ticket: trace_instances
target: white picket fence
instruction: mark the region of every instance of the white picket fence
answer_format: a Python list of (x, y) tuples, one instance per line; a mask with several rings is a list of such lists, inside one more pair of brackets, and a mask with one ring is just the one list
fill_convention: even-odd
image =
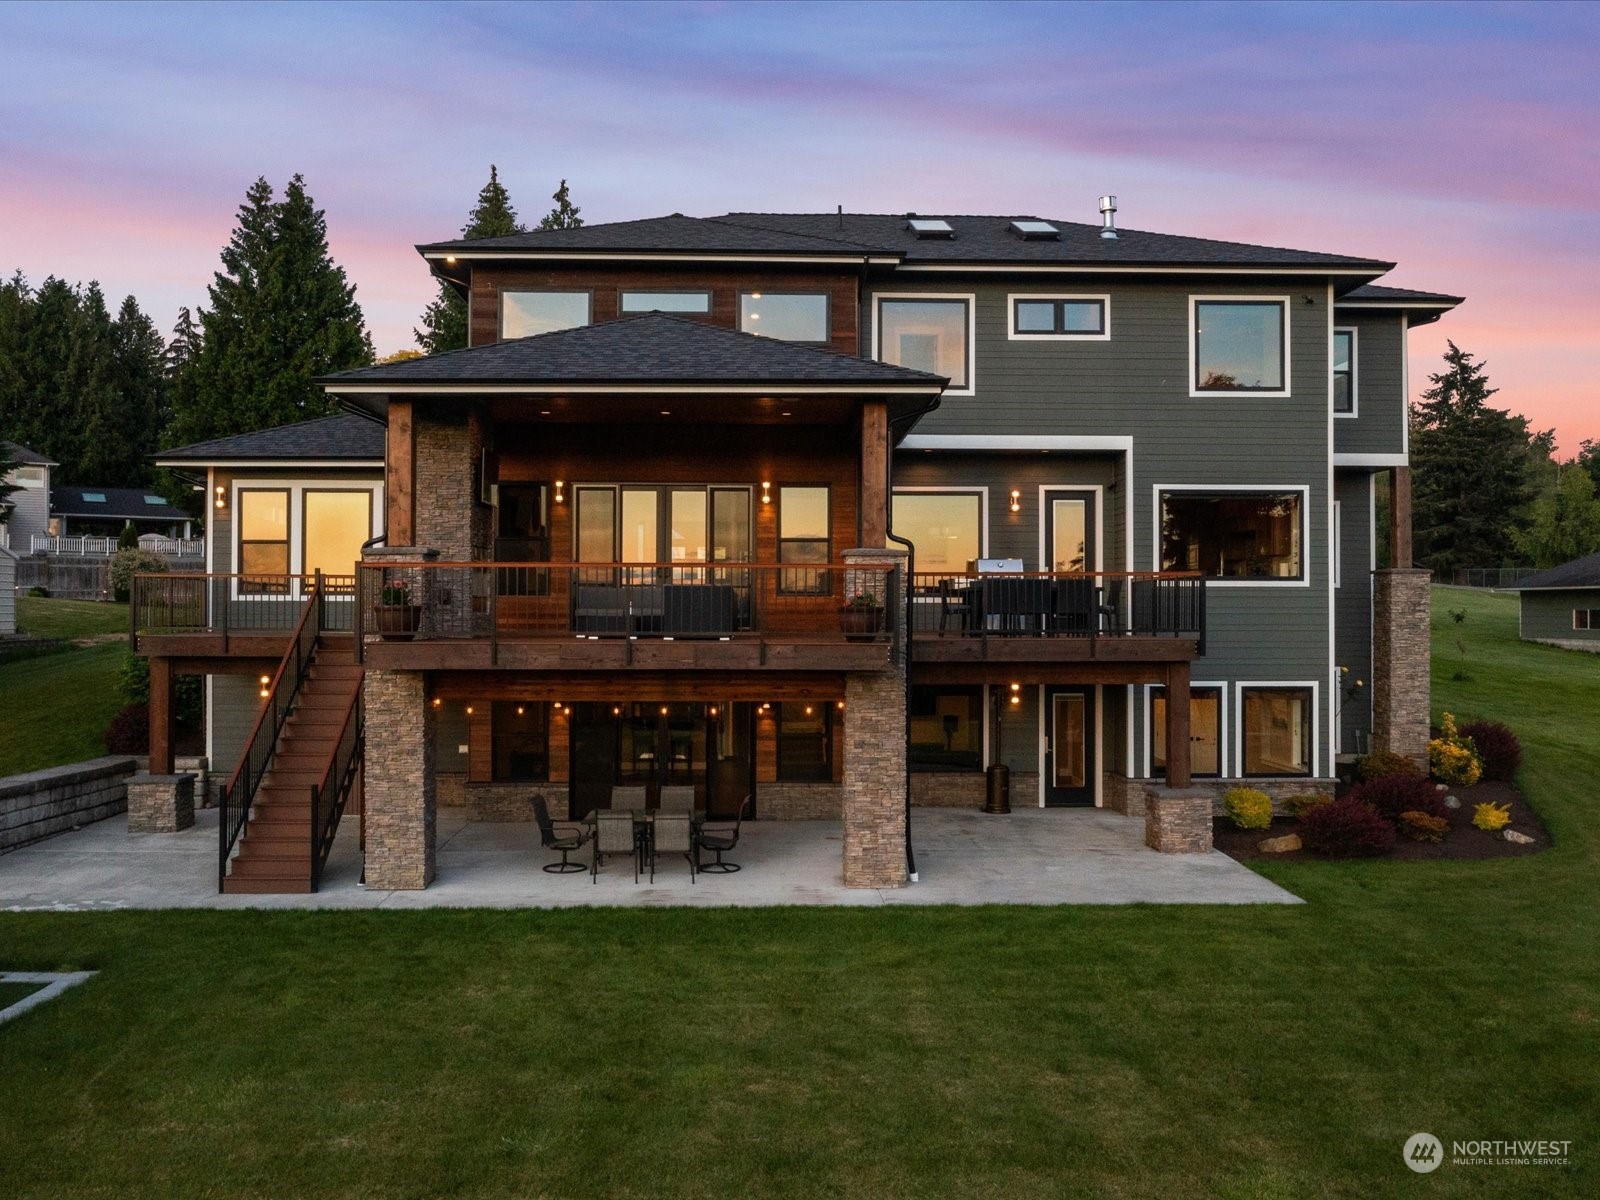
[[(87, 536), (50, 536), (32, 535), (31, 540), (31, 553), (62, 557), (109, 558), (118, 551), (118, 538)], [(146, 534), (139, 538), (139, 549), (149, 550), (170, 558), (205, 558), (205, 539), (173, 539), (154, 534)]]

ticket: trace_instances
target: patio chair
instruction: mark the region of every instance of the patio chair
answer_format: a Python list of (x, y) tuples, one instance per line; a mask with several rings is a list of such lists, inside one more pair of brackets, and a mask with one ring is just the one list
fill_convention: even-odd
[(732, 873), (741, 870), (740, 864), (723, 861), (723, 854), (736, 848), (739, 841), (743, 820), (747, 817), (754, 798), (747, 794), (739, 808), (734, 825), (730, 829), (726, 827), (702, 828), (696, 838), (697, 856), (700, 849), (712, 851), (716, 855), (714, 863), (697, 865), (700, 872)]
[(659, 812), (663, 812), (688, 814), (693, 812), (695, 798), (693, 785), (671, 785), (660, 788)]
[(695, 841), (690, 814), (658, 812), (651, 825), (649, 848), (650, 880), (653, 884), (656, 862), (662, 853), (683, 855), (689, 863), (692, 885), (695, 880), (696, 869), (695, 856)]
[(631, 813), (600, 810), (595, 813), (595, 833), (593, 841), (593, 855), (591, 867), (592, 882), (596, 883), (599, 866), (607, 855), (627, 854), (632, 857), (635, 874), (635, 884), (639, 879), (639, 845), (635, 830), (634, 818)]
[(568, 855), (572, 852), (578, 850), (589, 840), (589, 833), (575, 826), (570, 827), (572, 832), (558, 831), (551, 817), (543, 794), (535, 794), (532, 798), (532, 805), (539, 830), (541, 847), (562, 852), (561, 862), (544, 864), (542, 870), (551, 873), (566, 873), (579, 872), (585, 869), (581, 863), (570, 862)]
[(647, 788), (641, 784), (640, 786), (612, 787), (610, 805), (611, 811), (622, 811), (643, 813), (646, 807)]

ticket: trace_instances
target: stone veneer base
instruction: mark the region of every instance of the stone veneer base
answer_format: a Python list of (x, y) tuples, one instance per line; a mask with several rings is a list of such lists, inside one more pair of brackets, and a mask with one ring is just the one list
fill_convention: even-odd
[(1146, 846), (1163, 853), (1209, 853), (1213, 847), (1212, 836), (1213, 797), (1209, 789), (1173, 789), (1158, 785), (1145, 789)]
[(140, 772), (127, 781), (128, 833), (162, 833), (175, 832), (190, 828), (194, 825), (195, 789), (196, 777), (192, 774), (154, 775)]

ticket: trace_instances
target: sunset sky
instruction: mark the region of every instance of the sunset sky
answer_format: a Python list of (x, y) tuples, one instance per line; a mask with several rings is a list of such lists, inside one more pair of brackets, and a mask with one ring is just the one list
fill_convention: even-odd
[(1461, 309), (1411, 335), (1413, 387), (1420, 389), (1449, 337), (1487, 361), (1499, 404), (1555, 430), (1564, 453), (1600, 435), (1600, 5), (1187, 4), (1183, 5), (420, 4), (4, 5), (0, 14), (8, 77), (0, 93), (0, 272), (101, 282), (113, 304), (129, 292), (168, 331), (180, 305), (200, 306), (246, 188), (260, 174), (279, 187), (297, 171), (327, 215), (333, 254), (353, 279), (380, 355), (413, 345), (411, 330), (434, 288), (413, 244), (456, 235), (493, 161), (525, 220), (537, 221), (562, 176), (589, 223), (671, 213), (711, 215), (732, 209), (1030, 213), (1093, 222), (1098, 194), (1117, 193), (1124, 227), (1370, 256), (1400, 263), (1384, 283), (1467, 295)]

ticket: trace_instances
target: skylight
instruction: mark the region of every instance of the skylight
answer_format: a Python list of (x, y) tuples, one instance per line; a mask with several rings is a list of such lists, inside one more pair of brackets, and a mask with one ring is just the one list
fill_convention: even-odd
[(166, 501), (163, 497), (146, 494), (143, 498), (145, 503), (149, 505), (165, 506)]
[(85, 492), (82, 496), (83, 501), (87, 503), (106, 503), (106, 497), (104, 493), (96, 492)]
[(1016, 234), (1026, 240), (1038, 240), (1055, 239), (1059, 237), (1059, 230), (1052, 224), (1046, 221), (1033, 219), (1012, 220), (1010, 228)]
[(906, 226), (920, 238), (949, 238), (954, 236), (954, 230), (948, 222), (942, 219), (908, 218)]

